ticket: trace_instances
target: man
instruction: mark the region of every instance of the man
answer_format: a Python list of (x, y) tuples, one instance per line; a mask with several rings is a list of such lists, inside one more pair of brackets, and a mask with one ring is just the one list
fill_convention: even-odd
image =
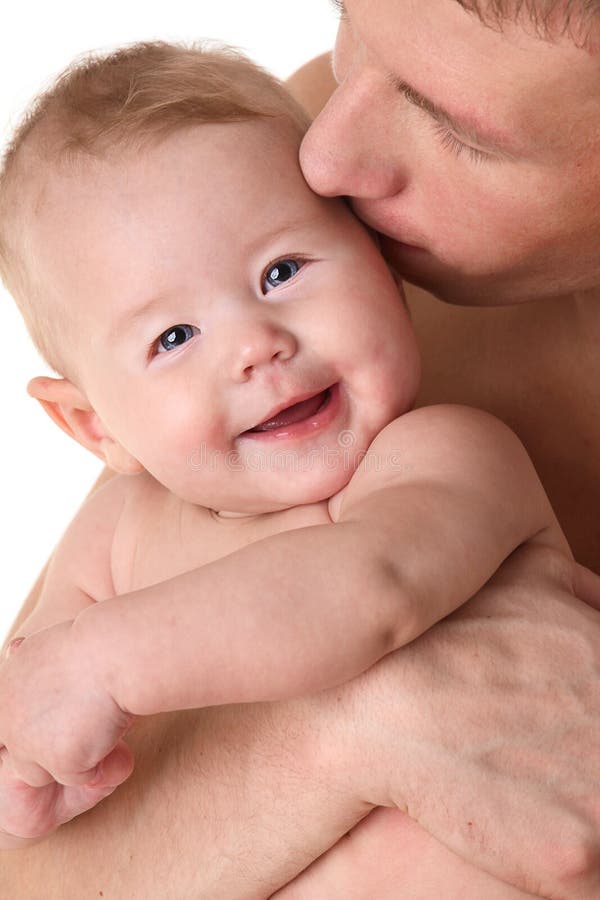
[[(0, 859), (0, 880), (7, 896), (74, 898), (96, 885), (106, 896), (263, 898), (297, 873), (377, 803), (380, 771), (398, 784), (397, 803), (471, 862), (541, 896), (593, 898), (599, 894), (597, 764), (600, 747), (600, 692), (597, 686), (598, 613), (572, 597), (599, 601), (600, 590), (592, 576), (549, 553), (515, 556), (464, 610), (344, 689), (299, 703), (246, 709), (208, 710), (140, 723), (131, 740), (138, 764), (133, 779), (96, 810), (64, 827), (54, 839)], [(357, 212), (390, 236), (384, 247), (404, 274), (457, 301), (532, 300), (539, 285), (541, 300), (493, 309), (447, 307), (417, 291), (411, 305), (424, 348), (426, 375), (421, 401), (456, 400), (486, 407), (509, 422), (528, 446), (579, 559), (598, 566), (598, 530), (593, 531), (600, 442), (594, 338), (594, 221), (583, 200), (594, 187), (594, 54), (567, 37), (555, 44), (528, 33), (529, 20), (492, 29), (453, 0), (349, 0), (335, 55), (336, 73), (342, 84), (305, 141), (302, 163), (314, 188), (356, 197)], [(393, 897), (409, 889), (422, 898), (452, 894), (444, 848), (425, 836)], [(485, 127), (488, 142), (514, 138), (517, 122), (529, 126), (531, 145), (502, 146), (507, 158), (488, 161), (471, 154), (495, 152), (492, 147), (464, 143)], [(483, 885), (462, 872), (461, 897), (501, 896), (497, 881)], [(311, 805), (325, 791), (331, 798), (332, 822), (311, 823)], [(530, 109), (507, 105), (510, 98), (526, 102), (544, 74), (552, 89)], [(295, 81), (298, 93), (308, 104), (320, 92), (308, 69)], [(334, 900), (324, 869), (321, 885), (313, 880), (302, 896)], [(467, 119), (460, 132), (435, 130), (449, 125), (448, 116)], [(513, 82), (509, 72), (522, 59), (534, 67), (519, 73), (523, 80)], [(385, 896), (360, 885), (358, 868), (354, 896)], [(383, 862), (390, 866), (409, 845), (400, 842)], [(349, 784), (344, 772), (355, 771), (359, 759), (360, 783)], [(539, 118), (538, 104), (553, 103), (550, 118)], [(522, 179), (502, 168), (523, 165)], [(247, 801), (262, 789), (262, 807)], [(349, 854), (346, 873), (358, 863)], [(542, 155), (553, 139), (553, 156)], [(577, 125), (589, 127), (581, 141)], [(572, 90), (559, 93), (566, 78)]]
[[(328, 74), (330, 59), (323, 57), (302, 69), (293, 79), (293, 88), (316, 119), (304, 143), (301, 156), (305, 176), (315, 190), (328, 195), (348, 195), (357, 214), (382, 234), (383, 251), (403, 276), (447, 302), (441, 304), (420, 290), (409, 290), (411, 309), (423, 351), (425, 376), (419, 403), (454, 401), (486, 408), (510, 423), (528, 446), (578, 559), (600, 571), (599, 475), (597, 459), (600, 446), (600, 367), (595, 350), (600, 333), (600, 262), (596, 250), (600, 228), (596, 199), (600, 194), (600, 103), (598, 42), (600, 3), (469, 3), (458, 0), (417, 0), (406, 2), (349, 0), (339, 6), (341, 17), (332, 68), (339, 87)], [(349, 863), (348, 849), (340, 847), (312, 868), (304, 883), (308, 889), (315, 872), (327, 884), (341, 873), (360, 895), (361, 866)], [(357, 830), (355, 857), (382, 842), (382, 833), (366, 823)], [(387, 837), (399, 827), (388, 815)], [(600, 643), (595, 623), (594, 644)]]
[[(505, 420), (519, 433), (534, 460), (578, 561), (600, 571), (600, 481), (597, 462), (600, 445), (600, 361), (596, 350), (600, 333), (600, 214), (600, 55), (595, 43), (600, 35), (600, 2), (479, 3), (483, 21), (458, 0), (348, 0), (342, 17), (332, 65), (340, 86), (309, 132), (301, 156), (305, 177), (318, 193), (349, 195), (358, 216), (383, 234), (383, 251), (404, 277), (448, 302), (441, 305), (417, 291), (411, 295), (411, 307), (423, 350), (425, 374), (420, 403), (452, 400), (486, 408)], [(321, 102), (309, 67), (296, 76), (295, 88), (316, 113)], [(516, 4), (522, 11), (516, 24), (510, 14)], [(498, 9), (498, 21), (485, 9)], [(568, 6), (569, 20), (559, 10)]]

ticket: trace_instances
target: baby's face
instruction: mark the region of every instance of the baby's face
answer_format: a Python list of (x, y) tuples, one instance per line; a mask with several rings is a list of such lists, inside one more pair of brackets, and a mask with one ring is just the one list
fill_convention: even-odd
[(82, 386), (103, 425), (154, 477), (183, 499), (215, 510), (243, 514), (264, 513), (329, 497), (345, 486), (377, 432), (411, 405), (418, 385), (419, 365), (414, 336), (398, 289), (372, 240), (340, 201), (319, 198), (306, 187), (297, 163), (297, 142), (281, 123), (252, 122), (189, 128), (138, 156), (96, 165), (83, 176), (63, 178), (49, 185), (34, 236), (42, 275), (51, 281), (56, 297), (74, 311)]

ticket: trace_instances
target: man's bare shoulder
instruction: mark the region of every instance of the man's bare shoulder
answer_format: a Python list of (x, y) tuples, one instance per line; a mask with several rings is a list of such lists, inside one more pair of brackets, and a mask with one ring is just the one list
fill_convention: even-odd
[(306, 111), (311, 118), (315, 118), (324, 106), (337, 86), (331, 66), (331, 53), (327, 53), (310, 60), (288, 78), (286, 84), (289, 91)]

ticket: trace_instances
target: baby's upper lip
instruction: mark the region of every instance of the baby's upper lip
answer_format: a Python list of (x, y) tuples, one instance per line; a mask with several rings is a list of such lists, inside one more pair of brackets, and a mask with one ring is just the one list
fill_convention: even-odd
[(247, 431), (251, 431), (274, 418), (284, 410), (296, 404), (314, 397), (328, 389), (331, 385), (317, 390), (313, 390), (293, 395), (284, 402), (280, 402), (274, 407), (258, 422), (251, 426), (242, 433), (243, 434)]

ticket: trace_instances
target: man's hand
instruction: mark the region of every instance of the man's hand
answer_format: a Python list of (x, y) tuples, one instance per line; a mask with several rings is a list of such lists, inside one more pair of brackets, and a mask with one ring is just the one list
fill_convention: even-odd
[(541, 547), (524, 547), (514, 553), (477, 597), (416, 641), (388, 657), (339, 693), (339, 708), (337, 745), (350, 749), (350, 760), (343, 756), (349, 786), (358, 778), (362, 799), (378, 805), (396, 805), (467, 861), (534, 895), (571, 900), (600, 897), (600, 618), (597, 610), (600, 580), (557, 552)]
[[(33, 788), (49, 787), (48, 803), (54, 791), (54, 802), (65, 803), (65, 796), (52, 781), (68, 787), (92, 786), (97, 789), (98, 783), (106, 783), (100, 763), (111, 770), (110, 786), (114, 787), (130, 774), (132, 767), (131, 756), (123, 743), (119, 750), (120, 768), (109, 756), (130, 726), (133, 717), (120, 709), (104, 686), (93, 661), (86, 653), (86, 648), (76, 641), (70, 622), (64, 622), (35, 633), (22, 642), (12, 642), (0, 667), (0, 745), (5, 748), (2, 754), (3, 770)], [(77, 794), (70, 793), (70, 803), (78, 804)]]

